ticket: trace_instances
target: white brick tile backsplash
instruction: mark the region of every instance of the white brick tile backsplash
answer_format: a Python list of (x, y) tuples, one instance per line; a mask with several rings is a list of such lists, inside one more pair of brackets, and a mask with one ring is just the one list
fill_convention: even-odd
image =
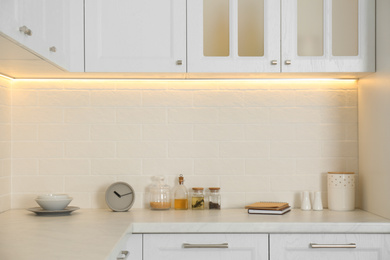
[(277, 107), (281, 106), (286, 107), (291, 107), (296, 105), (296, 90), (258, 90), (256, 91), (247, 91), (244, 93), (245, 105), (249, 107)]
[(242, 107), (243, 105), (243, 92), (241, 91), (199, 91), (194, 93), (194, 106), (199, 107)]
[(40, 91), (38, 95), (38, 106), (48, 106), (67, 107), (88, 106), (90, 102), (89, 91), (75, 91), (65, 90), (61, 91), (55, 90), (49, 91)]
[(303, 157), (316, 157), (321, 156), (321, 146), (319, 142), (291, 141), (292, 142), (287, 141), (285, 142), (271, 142), (271, 146), (270, 151), (272, 157), (298, 157), (296, 158)]
[(39, 125), (38, 132), (38, 140), (43, 141), (82, 141), (90, 139), (90, 131), (88, 125), (74, 125), (68, 124), (54, 125), (50, 125), (44, 124), (46, 125)]
[(248, 176), (222, 176), (220, 177), (221, 187), (223, 187), (223, 191), (226, 192), (238, 192), (259, 191), (269, 191), (270, 189), (270, 177), (266, 176), (250, 176), (246, 175)]
[(64, 120), (64, 113), (62, 108), (54, 107), (49, 108), (39, 107), (23, 107), (12, 107), (12, 119), (14, 123), (62, 123)]
[(25, 90), (14, 90), (16, 91), (12, 91), (12, 106), (37, 106), (38, 104), (38, 93), (37, 91)]
[(70, 175), (90, 175), (90, 164), (89, 160), (85, 159), (66, 159), (62, 158), (60, 159), (39, 159), (39, 175), (63, 175), (65, 176)]
[(173, 91), (142, 91), (142, 105), (145, 107), (193, 107), (193, 91)]
[(270, 146), (268, 142), (224, 142), (220, 143), (220, 157), (239, 158), (249, 158), (268, 157), (269, 155)]
[(169, 145), (169, 157), (174, 158), (201, 158), (214, 157), (218, 157), (219, 150), (218, 149), (218, 143), (214, 142), (170, 142)]
[(194, 125), (194, 140), (197, 141), (231, 141), (244, 140), (244, 129), (242, 125), (215, 125), (208, 124), (204, 125)]
[(12, 146), (12, 154), (13, 158), (56, 158), (64, 156), (64, 144), (60, 142), (14, 142)]
[(142, 107), (138, 108), (117, 108), (117, 123), (124, 124), (161, 124), (166, 123), (167, 119), (167, 113), (165, 108), (159, 108)]
[(65, 157), (72, 158), (112, 158), (116, 156), (116, 144), (112, 142), (65, 142)]
[(166, 141), (164, 140), (173, 141), (189, 141), (193, 140), (193, 126), (188, 124), (152, 124), (148, 125), (142, 125), (142, 140), (155, 140)]
[(183, 124), (188, 124), (217, 123), (218, 119), (218, 109), (216, 108), (169, 108), (168, 111), (168, 122), (170, 123)]
[(91, 159), (91, 173), (94, 175), (140, 175), (142, 172), (142, 159)]
[(103, 124), (112, 123), (116, 122), (116, 110), (113, 108), (95, 108), (85, 107), (87, 108), (82, 107), (82, 108), (64, 108), (65, 118), (65, 123), (74, 124)]
[(13, 158), (15, 159), (12, 159), (12, 172), (14, 176), (17, 175), (37, 175), (38, 173), (38, 159), (19, 159)]
[(219, 123), (224, 124), (265, 124), (269, 122), (269, 112), (268, 108), (220, 108), (219, 115)]
[(141, 91), (117, 90), (118, 91), (112, 90), (100, 90), (96, 91), (91, 91), (91, 106), (104, 107), (108, 106), (115, 107), (136, 107), (141, 105)]
[(187, 175), (193, 175), (193, 159), (177, 158), (143, 158), (143, 169), (142, 171), (144, 175), (155, 175), (153, 176), (162, 175), (174, 175), (176, 176), (180, 174)]
[(86, 208), (107, 208), (104, 197), (105, 189), (114, 181), (126, 181), (136, 189), (136, 201), (133, 207), (148, 207), (148, 189), (152, 176), (165, 175), (168, 183), (172, 188), (176, 184), (178, 175), (184, 174), (186, 188), (220, 186), (223, 208), (242, 208), (247, 204), (262, 200), (273, 200), (286, 201), (295, 207), (300, 207), (300, 192), (304, 190), (321, 190), (326, 197), (326, 172), (331, 171), (355, 171), (358, 175), (358, 103), (356, 81), (272, 81), (268, 80), (250, 81), (169, 81), (118, 80), (114, 81), (15, 81), (11, 88), (0, 87), (0, 184), (6, 192), (0, 191), (0, 212), (9, 208), (36, 206), (34, 199), (38, 193), (56, 192), (67, 193), (74, 197), (74, 205)]
[(98, 124), (100, 125), (91, 125), (90, 128), (91, 136), (91, 140), (102, 141), (124, 141), (141, 140), (141, 125), (104, 125)]
[(12, 127), (12, 137), (11, 137), (13, 141), (34, 141), (38, 140), (38, 125), (34, 124), (13, 124)]
[(287, 175), (294, 174), (296, 170), (296, 164), (295, 159), (291, 158), (257, 158), (255, 159), (246, 159), (246, 175)]
[(122, 158), (163, 158), (167, 157), (167, 142), (139, 142), (133, 141), (135, 142), (117, 142), (117, 157)]
[(216, 159), (210, 159), (194, 159), (194, 173), (197, 175), (207, 175), (205, 176), (212, 175), (243, 175), (245, 172), (245, 160), (243, 159), (220, 158)]

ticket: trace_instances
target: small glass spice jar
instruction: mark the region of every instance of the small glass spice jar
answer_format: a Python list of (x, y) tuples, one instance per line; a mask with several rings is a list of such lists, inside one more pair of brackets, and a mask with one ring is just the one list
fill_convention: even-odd
[(191, 203), (193, 211), (194, 210), (203, 210), (204, 208), (204, 193), (203, 191), (204, 189), (200, 187), (195, 187), (191, 189), (193, 190), (192, 194), (192, 198)]
[(209, 194), (208, 198), (209, 204), (209, 209), (212, 210), (220, 210), (221, 208), (221, 197), (220, 192), (219, 194), (220, 188), (218, 187), (210, 187), (209, 190)]

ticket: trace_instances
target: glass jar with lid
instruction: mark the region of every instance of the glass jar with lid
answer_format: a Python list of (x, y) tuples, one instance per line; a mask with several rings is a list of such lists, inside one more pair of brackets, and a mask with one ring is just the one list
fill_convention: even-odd
[(200, 187), (196, 187), (192, 188), (192, 198), (191, 203), (193, 211), (194, 210), (203, 210), (204, 208), (204, 193), (203, 191), (204, 189)]
[(151, 210), (152, 209), (159, 210), (165, 210), (170, 209), (171, 205), (170, 194), (170, 189), (169, 185), (165, 184), (165, 177), (163, 176), (156, 176), (158, 177), (154, 177), (154, 183), (150, 188), (150, 200), (149, 198)]
[(209, 202), (209, 209), (212, 210), (220, 210), (221, 208), (221, 203), (220, 188), (218, 187), (210, 187), (209, 190), (208, 200)]

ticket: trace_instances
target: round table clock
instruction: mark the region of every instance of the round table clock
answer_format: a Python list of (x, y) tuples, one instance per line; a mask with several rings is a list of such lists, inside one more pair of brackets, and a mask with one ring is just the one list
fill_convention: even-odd
[(106, 204), (107, 202), (108, 207), (114, 211), (128, 211), (132, 206), (134, 202), (135, 198), (135, 194), (134, 190), (128, 183), (124, 182), (115, 182), (108, 187), (105, 194)]

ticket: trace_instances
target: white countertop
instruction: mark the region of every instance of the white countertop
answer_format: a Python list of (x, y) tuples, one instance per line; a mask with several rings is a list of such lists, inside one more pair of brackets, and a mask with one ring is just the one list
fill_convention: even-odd
[(13, 259), (73, 259), (107, 259), (120, 240), (128, 233), (390, 233), (390, 220), (359, 210), (345, 212), (325, 211), (303, 211), (296, 209), (284, 215), (260, 215), (248, 214), (245, 209), (233, 209), (194, 211), (190, 210), (186, 211), (153, 211), (146, 209), (132, 209), (128, 212), (113, 212), (102, 209), (84, 209), (73, 212), (70, 216), (37, 216), (33, 213), (26, 210), (11, 210), (0, 214), (0, 259), (4, 260)]

